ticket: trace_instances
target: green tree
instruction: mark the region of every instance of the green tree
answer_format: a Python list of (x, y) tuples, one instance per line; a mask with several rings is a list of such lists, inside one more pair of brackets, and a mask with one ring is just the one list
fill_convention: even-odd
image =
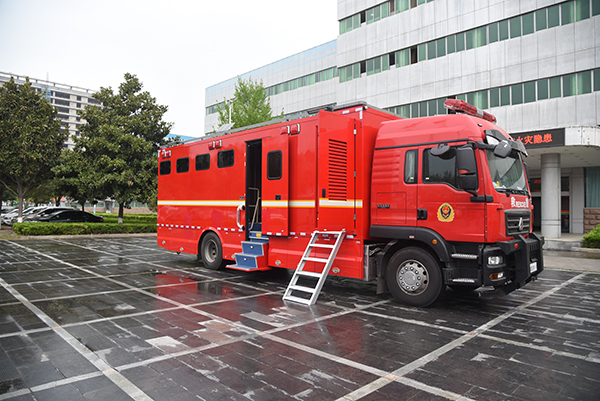
[(80, 170), (78, 179), (88, 187), (97, 199), (113, 198), (119, 205), (118, 221), (122, 222), (124, 209), (134, 201), (149, 202), (154, 193), (153, 189), (157, 186), (158, 161), (157, 154), (158, 150), (171, 130), (172, 124), (162, 120), (167, 110), (167, 106), (157, 104), (155, 99), (146, 91), (142, 92), (142, 84), (135, 75), (125, 73), (125, 81), (120, 85), (117, 94), (110, 87), (101, 89), (92, 96), (102, 103), (102, 107), (88, 106), (79, 114), (88, 123), (81, 127), (81, 135), (75, 139), (75, 151), (80, 153), (85, 169)]
[(225, 100), (222, 106), (217, 106), (218, 116), (218, 121), (220, 126), (231, 122), (234, 125), (230, 128), (239, 128), (272, 120), (273, 118), (269, 98), (263, 85), (262, 81), (252, 81), (252, 79), (244, 80), (239, 76), (235, 88), (234, 97), (231, 102)]
[(59, 157), (69, 133), (61, 131), (60, 121), (56, 119), (57, 110), (42, 95), (32, 88), (28, 78), (24, 85), (17, 85), (12, 78), (0, 88), (0, 183), (18, 198), (19, 219), (22, 218), (23, 201), (28, 193), (53, 177), (51, 169), (59, 162)]
[(86, 169), (86, 161), (83, 159), (84, 153), (77, 148), (73, 150), (67, 149), (63, 150), (61, 157), (61, 161), (53, 170), (56, 176), (54, 182), (55, 192), (76, 200), (82, 207), (84, 211), (86, 202), (95, 200), (94, 194), (97, 190), (95, 183), (86, 181), (91, 176), (83, 173)]

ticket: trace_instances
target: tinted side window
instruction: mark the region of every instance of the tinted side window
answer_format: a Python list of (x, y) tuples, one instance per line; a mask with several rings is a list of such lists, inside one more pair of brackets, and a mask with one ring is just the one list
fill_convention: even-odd
[(195, 167), (196, 171), (204, 170), (208, 170), (210, 167), (210, 154), (200, 154), (202, 155), (197, 155), (195, 161)]
[(417, 183), (417, 150), (410, 150), (406, 152), (405, 161), (404, 179), (405, 183)]
[(217, 162), (218, 168), (230, 167), (234, 165), (234, 151), (235, 150), (231, 149), (230, 150), (226, 150), (218, 152), (218, 158)]
[(179, 173), (184, 173), (189, 171), (189, 159), (190, 158), (186, 157), (185, 158), (181, 158), (177, 159), (176, 164), (176, 172)]
[(169, 160), (165, 161), (160, 162), (160, 175), (167, 175), (171, 173), (171, 161)]
[(267, 158), (267, 178), (270, 180), (279, 180), (282, 176), (282, 151), (276, 150), (278, 151), (272, 151), (268, 153)]
[(423, 183), (446, 183), (456, 188), (459, 188), (456, 169), (456, 157), (455, 150), (452, 148), (448, 155), (444, 155), (444, 158), (431, 155), (429, 149), (424, 151), (423, 158)]

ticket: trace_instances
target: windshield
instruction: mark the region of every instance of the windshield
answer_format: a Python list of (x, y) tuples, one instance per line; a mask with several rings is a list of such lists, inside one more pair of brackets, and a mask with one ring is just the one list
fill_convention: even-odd
[(492, 150), (486, 150), (490, 171), (494, 187), (497, 191), (502, 192), (528, 195), (526, 177), (524, 171), (522, 162), (519, 155), (514, 152), (512, 153), (518, 155), (515, 157), (509, 156), (505, 158), (497, 157)]

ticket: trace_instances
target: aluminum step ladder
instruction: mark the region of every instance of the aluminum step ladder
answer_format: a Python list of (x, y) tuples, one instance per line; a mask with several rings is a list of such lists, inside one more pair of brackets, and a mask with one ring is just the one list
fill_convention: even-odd
[[(314, 305), (319, 295), (335, 258), (341, 246), (345, 234), (345, 230), (340, 231), (314, 231), (301, 259), (283, 296), (283, 301), (290, 301), (308, 305)], [(319, 273), (304, 270), (307, 261), (310, 261), (324, 264), (323, 270)], [(320, 249), (329, 251), (329, 255), (327, 258), (311, 256), (315, 249)], [(334, 244), (318, 242), (320, 238), (327, 238), (324, 236), (338, 236)], [(309, 294), (309, 298), (292, 295), (294, 292), (302, 292), (304, 295)], [(298, 284), (299, 279), (302, 279), (302, 284)], [(308, 282), (311, 284), (304, 284)]]

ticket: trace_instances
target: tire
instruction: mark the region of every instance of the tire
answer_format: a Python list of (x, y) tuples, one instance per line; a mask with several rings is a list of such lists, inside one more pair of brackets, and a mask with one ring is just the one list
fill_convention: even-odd
[(400, 250), (393, 255), (388, 264), (386, 271), (386, 276), (388, 287), (395, 299), (404, 304), (419, 307), (425, 307), (430, 305), (442, 296), (445, 287), (440, 266), (436, 259), (430, 254), (422, 249), (413, 247)]
[(211, 270), (218, 270), (223, 268), (226, 264), (223, 258), (223, 252), (222, 245), (218, 236), (214, 232), (210, 232), (206, 234), (202, 240), (200, 248), (200, 257), (205, 267)]

